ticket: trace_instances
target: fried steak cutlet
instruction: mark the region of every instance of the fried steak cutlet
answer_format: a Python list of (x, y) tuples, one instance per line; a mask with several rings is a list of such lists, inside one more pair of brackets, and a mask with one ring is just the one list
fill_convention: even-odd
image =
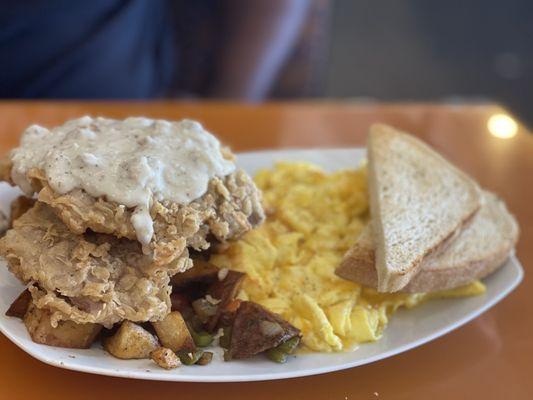
[[(264, 220), (260, 193), (249, 176), (243, 170), (237, 170), (223, 178), (215, 177), (209, 183), (206, 194), (186, 205), (163, 201), (154, 201), (150, 211), (154, 225), (154, 234), (149, 245), (153, 258), (153, 262), (160, 265), (171, 263), (182, 255), (185, 239), (185, 245), (199, 251), (209, 248), (208, 236), (218, 241), (235, 240)], [(95, 198), (79, 188), (65, 194), (56, 193), (49, 184), (44, 172), (34, 168), (28, 174), (33, 188), (38, 194), (38, 200), (49, 205), (56, 214), (74, 234), (81, 234), (89, 229), (95, 232), (136, 240), (136, 233), (131, 220), (133, 210), (103, 197)], [(13, 184), (10, 178), (10, 163), (3, 161), (0, 165), (0, 177)]]
[(14, 226), (0, 241), (0, 253), (7, 261), (10, 271), (30, 288), (35, 306), (53, 311), (52, 321), (69, 320), (80, 323), (89, 322), (98, 323), (108, 326), (125, 319), (133, 321), (161, 320), (170, 310), (170, 297), (169, 275), (182, 270), (190, 262), (186, 251), (163, 270), (151, 260), (150, 255), (144, 255), (138, 242), (90, 232), (83, 235), (75, 235), (57, 217), (49, 206), (39, 202), (14, 222)]
[(164, 318), (170, 310), (170, 277), (193, 266), (188, 250), (200, 251), (208, 249), (211, 243), (236, 239), (263, 221), (264, 217), (259, 190), (245, 172), (234, 167), (234, 156), (196, 122), (186, 120), (174, 122), (133, 117), (122, 121), (100, 118), (82, 117), (50, 130), (32, 125), (23, 134), (20, 146), (0, 162), (0, 179), (19, 186), (27, 196), (37, 194), (37, 203), (23, 204), (12, 227), (0, 241), (0, 255), (6, 258), (10, 271), (29, 287), (35, 307), (50, 311), (52, 324), (66, 319), (79, 323), (94, 323), (110, 326), (119, 321), (155, 321)]

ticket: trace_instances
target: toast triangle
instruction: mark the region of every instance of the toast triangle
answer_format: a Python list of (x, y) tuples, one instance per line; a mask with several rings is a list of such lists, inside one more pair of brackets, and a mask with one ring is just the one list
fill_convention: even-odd
[(410, 135), (386, 125), (378, 124), (371, 127), (367, 149), (368, 157), (370, 204), (378, 283), (377, 287), (380, 292), (394, 292), (402, 289), (419, 270), (422, 259), (440, 246), (477, 212), (480, 206), (480, 189), (475, 182), (423, 142)]
[[(518, 238), (519, 229), (515, 219), (508, 211), (504, 203), (491, 193), (483, 191), (483, 204), (472, 220), (443, 251), (431, 254), (423, 259), (420, 270), (401, 291), (412, 293), (431, 292), (452, 289), (485, 277), (502, 265), (512, 251)], [(376, 288), (378, 279), (375, 266), (374, 247), (370, 223), (368, 224), (359, 237), (357, 241), (347, 253), (336, 271), (340, 277), (360, 283), (366, 286)]]

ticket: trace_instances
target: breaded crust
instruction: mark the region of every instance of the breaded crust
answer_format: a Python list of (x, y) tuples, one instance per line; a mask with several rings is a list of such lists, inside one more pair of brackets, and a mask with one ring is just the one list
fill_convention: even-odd
[(139, 243), (128, 239), (119, 239), (105, 234), (87, 233), (83, 235), (75, 235), (59, 220), (51, 208), (37, 201), (36, 205), (15, 221), (13, 226), (0, 241), (0, 254), (6, 259), (10, 271), (25, 284), (29, 284), (34, 303), (38, 307), (52, 311), (52, 321), (69, 320), (80, 323), (91, 322), (108, 326), (125, 319), (133, 321), (150, 321), (162, 319), (170, 310), (170, 295), (169, 276), (186, 269), (192, 265), (183, 239), (180, 255), (170, 264), (162, 266), (153, 262), (151, 256), (143, 254)]
[[(206, 250), (210, 245), (208, 241), (212, 238), (220, 242), (236, 239), (264, 220), (264, 214), (261, 204), (261, 195), (253, 182), (244, 171), (238, 170), (223, 178), (215, 178), (210, 181), (207, 192), (200, 198), (187, 205), (182, 205), (165, 201), (154, 201), (150, 212), (154, 221), (154, 237), (145, 252), (152, 253), (154, 262), (163, 265), (170, 263), (182, 253), (182, 239), (186, 240), (186, 245), (196, 250)], [(43, 170), (33, 169), (28, 174), (39, 201), (48, 204), (73, 233), (82, 234), (89, 229), (95, 232), (108, 234), (121, 238), (136, 239), (136, 233), (131, 221), (133, 210), (104, 198), (94, 198), (81, 189), (77, 189), (65, 194), (56, 193), (49, 184)], [(4, 176), (9, 183), (9, 177)], [(10, 168), (7, 162), (6, 169)]]

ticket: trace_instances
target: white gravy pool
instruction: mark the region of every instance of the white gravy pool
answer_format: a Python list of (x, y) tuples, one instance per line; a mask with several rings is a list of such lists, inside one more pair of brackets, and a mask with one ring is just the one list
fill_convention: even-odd
[(137, 117), (118, 120), (103, 118), (92, 118), (88, 116), (66, 122), (66, 124), (49, 130), (37, 125), (30, 126), (23, 134), (20, 146), (11, 152), (13, 181), (28, 195), (34, 193), (26, 174), (31, 168), (38, 168), (44, 171), (50, 185), (56, 192), (64, 194), (78, 188), (82, 189), (94, 197), (102, 197), (134, 209), (131, 220), (136, 232), (137, 239), (144, 245), (149, 243), (153, 235), (153, 222), (149, 212), (153, 200), (167, 200), (181, 204), (187, 204), (200, 197), (206, 192), (209, 180), (216, 176), (223, 177), (235, 170), (234, 162), (223, 158), (219, 141), (197, 122), (189, 120), (174, 122)]

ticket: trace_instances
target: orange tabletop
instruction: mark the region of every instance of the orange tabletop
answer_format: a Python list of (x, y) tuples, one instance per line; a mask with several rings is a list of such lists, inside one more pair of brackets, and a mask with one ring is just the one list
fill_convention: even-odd
[[(497, 192), (506, 202), (520, 223), (522, 233), (516, 252), (526, 270), (525, 280), (514, 292), (492, 309), (460, 329), (421, 347), (379, 362), (339, 372), (318, 376), (277, 381), (222, 384), (176, 383), (131, 380), (79, 373), (48, 366), (27, 355), (0, 334), (0, 399), (132, 399), (141, 398), (174, 399), (350, 399), (406, 399), (529, 398), (533, 393), (533, 281), (527, 270), (533, 261), (533, 136), (520, 124), (514, 138), (504, 139), (493, 136), (488, 128), (489, 118), (507, 112), (495, 105), (391, 105), (325, 102), (315, 103), (276, 103), (261, 105), (163, 102), (147, 103), (125, 102), (119, 103), (97, 102), (0, 102), (0, 152), (6, 151), (17, 144), (21, 131), (30, 124), (36, 123), (51, 126), (85, 114), (119, 117), (142, 115), (169, 119), (192, 118), (202, 121), (204, 125), (237, 151), (268, 148), (364, 146), (368, 126), (375, 121), (387, 122), (421, 137), (478, 180), (485, 188)], [(508, 133), (513, 127), (507, 119), (491, 119), (495, 133)]]

